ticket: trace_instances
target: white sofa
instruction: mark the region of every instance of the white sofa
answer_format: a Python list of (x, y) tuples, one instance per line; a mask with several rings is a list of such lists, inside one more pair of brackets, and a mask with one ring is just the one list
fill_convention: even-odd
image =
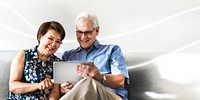
[[(200, 54), (191, 54), (187, 53), (177, 54), (172, 54), (168, 55), (167, 53), (151, 53), (145, 52), (147, 53), (141, 52), (125, 52), (124, 55), (127, 62), (131, 85), (128, 88), (129, 92), (128, 96), (129, 100), (200, 100), (200, 77), (198, 66), (200, 69)], [(0, 100), (5, 100), (7, 96), (8, 90), (9, 70), (12, 59), (13, 59), (17, 52), (7, 51), (0, 51), (0, 87)], [(62, 54), (56, 54), (59, 56)]]
[(5, 100), (7, 96), (8, 91), (8, 87), (9, 75), (10, 64), (13, 58), (16, 54), (16, 52), (11, 52), (1, 51), (0, 54), (0, 100)]

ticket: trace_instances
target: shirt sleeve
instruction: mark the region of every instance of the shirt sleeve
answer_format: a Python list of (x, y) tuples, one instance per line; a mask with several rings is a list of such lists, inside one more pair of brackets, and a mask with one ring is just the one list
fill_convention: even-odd
[(119, 46), (118, 45), (114, 45), (113, 50), (112, 48), (111, 54), (110, 61), (111, 59), (110, 63), (111, 67), (111, 73), (116, 74), (121, 74), (119, 73), (124, 74), (125, 77), (128, 78), (129, 78), (127, 67), (126, 62)]

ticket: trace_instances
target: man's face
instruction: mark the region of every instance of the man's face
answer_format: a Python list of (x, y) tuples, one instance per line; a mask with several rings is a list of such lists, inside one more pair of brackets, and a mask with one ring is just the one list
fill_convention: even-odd
[(99, 32), (99, 28), (93, 28), (93, 26), (91, 22), (89, 21), (85, 21), (81, 20), (77, 23), (76, 30), (77, 28), (76, 32), (77, 40), (82, 48), (88, 51), (91, 45), (94, 43)]

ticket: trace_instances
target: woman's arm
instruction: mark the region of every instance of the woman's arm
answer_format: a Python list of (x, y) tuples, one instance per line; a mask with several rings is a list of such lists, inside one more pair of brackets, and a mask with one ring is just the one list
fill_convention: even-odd
[(34, 91), (38, 89), (39, 89), (38, 84), (40, 83), (32, 83), (34, 84), (20, 82), (20, 81), (22, 78), (24, 67), (25, 57), (25, 53), (23, 50), (19, 52), (13, 60), (11, 64), (10, 72), (9, 85), (9, 91), (13, 92), (15, 94), (22, 94)]
[(60, 96), (60, 85), (58, 84), (54, 84), (54, 85), (51, 92), (49, 96), (49, 100), (59, 100)]

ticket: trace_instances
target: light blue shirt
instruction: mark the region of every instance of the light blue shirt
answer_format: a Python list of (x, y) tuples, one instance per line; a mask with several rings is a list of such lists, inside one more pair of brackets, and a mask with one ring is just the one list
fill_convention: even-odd
[[(96, 40), (94, 44), (91, 47), (88, 53), (87, 51), (86, 51), (80, 47), (76, 48), (78, 49), (74, 49), (67, 51), (65, 51), (62, 57), (62, 60), (67, 61), (87, 61), (89, 62), (93, 60), (95, 65), (96, 65), (99, 70), (101, 74), (124, 74), (125, 78), (125, 86), (128, 86), (129, 84), (129, 77), (127, 69), (127, 66), (124, 58), (120, 48), (118, 45), (102, 45)], [(127, 100), (127, 91), (124, 87), (120, 88), (112, 88), (106, 87), (109, 89), (114, 92), (118, 95), (122, 97), (124, 99), (122, 100)]]

